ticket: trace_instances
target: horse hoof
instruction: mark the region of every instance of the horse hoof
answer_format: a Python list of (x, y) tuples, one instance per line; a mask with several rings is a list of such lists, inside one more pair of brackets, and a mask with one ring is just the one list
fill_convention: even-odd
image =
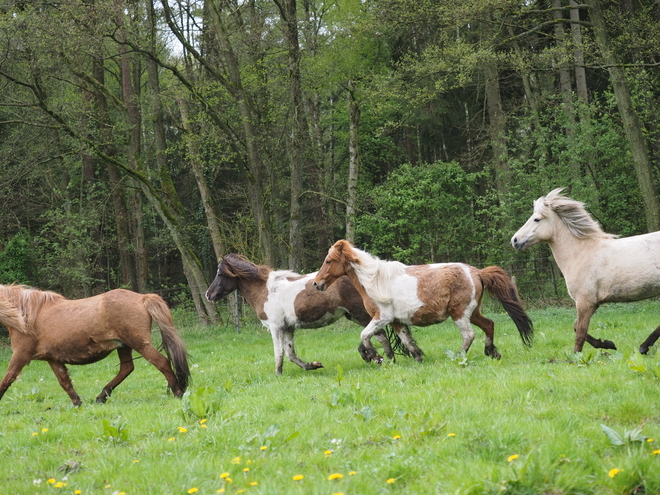
[[(604, 343), (604, 348), (607, 349), (617, 350), (617, 349), (615, 345), (612, 341), (606, 340), (602, 343)], [(648, 352), (648, 349), (647, 350)]]
[(640, 346), (639, 350), (640, 354), (645, 355), (648, 353), (649, 348), (645, 346)]
[(384, 360), (382, 356), (378, 355), (376, 355), (376, 356), (373, 360), (375, 363), (381, 365)]

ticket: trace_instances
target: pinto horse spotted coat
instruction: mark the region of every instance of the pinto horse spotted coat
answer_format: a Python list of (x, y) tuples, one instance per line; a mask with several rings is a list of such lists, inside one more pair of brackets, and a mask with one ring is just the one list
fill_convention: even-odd
[[(305, 362), (296, 355), (294, 344), (294, 331), (298, 328), (318, 328), (331, 324), (343, 316), (355, 321), (365, 327), (371, 319), (363, 305), (361, 297), (347, 278), (340, 280), (334, 289), (325, 293), (319, 293), (312, 285), (315, 274), (302, 275), (286, 270), (274, 270), (267, 266), (254, 264), (240, 254), (226, 254), (219, 264), (216, 277), (206, 292), (206, 297), (211, 301), (216, 301), (236, 290), (241, 293), (248, 303), (256, 312), (263, 325), (269, 329), (273, 340), (276, 374), (282, 374), (284, 352), (291, 361), (305, 370), (312, 370), (324, 367), (319, 361)], [(387, 356), (394, 357), (390, 342), (383, 331), (377, 335)], [(409, 335), (408, 329), (404, 328), (401, 332)]]
[(322, 267), (317, 274), (314, 283), (319, 290), (328, 290), (336, 280), (346, 275), (360, 293), (372, 319), (361, 335), (365, 361), (379, 358), (370, 341), (372, 334), (389, 323), (422, 326), (426, 326), (442, 322), (450, 316), (463, 336), (462, 351), (468, 351), (475, 336), (471, 323), (479, 327), (486, 333), (485, 354), (497, 359), (501, 356), (494, 344), (494, 322), (479, 313), (484, 288), (498, 298), (516, 325), (525, 345), (531, 345), (533, 334), (532, 322), (524, 311), (512, 281), (502, 268), (494, 266), (480, 269), (461, 263), (442, 263), (427, 265), (408, 266), (396, 261), (382, 261), (355, 247), (348, 240), (340, 240), (331, 247)]
[[(161, 297), (155, 294), (139, 294), (131, 291), (119, 289), (85, 299), (69, 300), (54, 292), (42, 291), (19, 285), (0, 286), (0, 323), (8, 328), (13, 352), (6, 372), (0, 384), (0, 400), (22, 370), (31, 360), (40, 360), (48, 362), (62, 387), (70, 397), (74, 405), (79, 406), (82, 401), (74, 389), (66, 367), (67, 364), (79, 365), (97, 362), (116, 350), (120, 361), (120, 368), (116, 377), (107, 384), (95, 400), (100, 403), (105, 402), (112, 392), (134, 369), (132, 351), (136, 351), (163, 373), (173, 394), (178, 397), (182, 396), (187, 387), (190, 375), (185, 347), (175, 329), (169, 309)], [(152, 320), (159, 326), (167, 358), (154, 347), (151, 341)]]

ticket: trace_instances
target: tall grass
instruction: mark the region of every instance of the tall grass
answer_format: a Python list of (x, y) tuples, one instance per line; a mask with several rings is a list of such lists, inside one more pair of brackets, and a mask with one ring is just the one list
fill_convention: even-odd
[[(604, 354), (586, 348), (582, 356), (572, 354), (574, 309), (532, 310), (537, 339), (532, 350), (524, 349), (514, 326), (505, 314), (487, 315), (496, 320), (496, 343), (504, 358), (499, 362), (483, 356), (483, 335), (479, 335), (467, 357), (454, 354), (462, 339), (452, 322), (413, 331), (426, 356), (423, 364), (402, 357), (380, 366), (363, 362), (356, 351), (360, 328), (348, 322), (321, 329), (296, 332), (297, 353), (307, 360), (321, 360), (326, 368), (307, 372), (286, 361), (283, 376), (275, 376), (270, 335), (255, 323), (236, 333), (234, 328), (205, 328), (180, 321), (179, 327), (191, 355), (193, 385), (182, 401), (167, 394), (164, 377), (144, 360), (136, 360), (136, 369), (104, 406), (92, 401), (118, 368), (114, 356), (93, 365), (71, 367), (75, 387), (85, 402), (81, 408), (73, 408), (46, 363), (33, 362), (0, 402), (0, 494), (188, 494), (241, 493), (252, 494), (496, 494), (597, 494), (660, 493), (660, 413), (660, 367), (657, 356), (636, 357), (636, 347), (660, 321), (657, 302), (602, 307), (591, 322), (592, 334), (614, 340), (620, 350)], [(11, 350), (3, 345), (0, 360), (6, 365)]]

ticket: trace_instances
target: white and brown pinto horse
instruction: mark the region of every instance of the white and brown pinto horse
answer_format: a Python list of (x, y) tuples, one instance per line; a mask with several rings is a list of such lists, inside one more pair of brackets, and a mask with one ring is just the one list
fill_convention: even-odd
[[(524, 249), (540, 242), (547, 242), (552, 250), (553, 256), (565, 279), (569, 294), (576, 304), (577, 316), (575, 323), (575, 352), (581, 352), (585, 341), (598, 348), (617, 349), (612, 342), (596, 339), (588, 334), (589, 321), (601, 304), (609, 302), (628, 302), (650, 298), (660, 294), (660, 232), (622, 238), (604, 232), (596, 221), (588, 214), (583, 203), (561, 195), (563, 188), (558, 188), (535, 201), (533, 214), (511, 239), (514, 249)], [(659, 326), (638, 349), (644, 355), (660, 335)]]
[(458, 327), (463, 338), (462, 351), (468, 351), (475, 337), (471, 324), (479, 327), (486, 333), (485, 354), (499, 360), (501, 356), (494, 344), (494, 322), (479, 313), (484, 288), (499, 300), (516, 325), (524, 344), (528, 346), (532, 344), (533, 330), (532, 323), (523, 308), (514, 285), (504, 270), (496, 266), (480, 269), (461, 263), (444, 263), (409, 266), (396, 261), (382, 261), (366, 252), (356, 248), (348, 241), (340, 240), (331, 247), (322, 267), (316, 276), (314, 284), (320, 290), (330, 289), (336, 280), (346, 275), (363, 297), (365, 306), (372, 316), (372, 320), (360, 335), (365, 349), (365, 360), (379, 359), (370, 341), (371, 335), (389, 323), (422, 326), (426, 326), (441, 322), (450, 317)]
[[(62, 387), (70, 397), (74, 405), (79, 406), (81, 401), (72, 384), (65, 364), (81, 365), (97, 362), (117, 349), (120, 365), (118, 374), (105, 386), (95, 401), (104, 403), (112, 392), (134, 369), (132, 350), (138, 352), (164, 375), (173, 394), (178, 397), (184, 395), (190, 376), (185, 347), (174, 326), (169, 309), (161, 297), (155, 294), (139, 294), (131, 291), (119, 289), (85, 299), (69, 300), (54, 292), (36, 290), (22, 285), (0, 285), (0, 323), (8, 328), (13, 353), (6, 372), (0, 384), (0, 399), (22, 370), (32, 360), (40, 360), (48, 362)], [(167, 358), (156, 349), (151, 341), (152, 320), (159, 326)]]
[[(312, 370), (324, 367), (320, 362), (305, 362), (296, 355), (294, 344), (294, 331), (298, 328), (317, 328), (329, 325), (344, 316), (355, 321), (364, 327), (372, 319), (363, 306), (361, 297), (347, 278), (340, 280), (334, 290), (322, 294), (312, 286), (315, 273), (303, 275), (287, 270), (274, 270), (267, 266), (254, 264), (240, 254), (226, 254), (219, 263), (216, 277), (206, 292), (207, 299), (214, 302), (236, 290), (241, 293), (248, 303), (256, 312), (263, 325), (269, 329), (273, 340), (276, 374), (282, 374), (284, 352), (291, 361), (305, 370)], [(387, 356), (393, 360), (394, 355), (390, 342), (384, 331), (377, 335)], [(402, 332), (409, 333), (406, 327)]]

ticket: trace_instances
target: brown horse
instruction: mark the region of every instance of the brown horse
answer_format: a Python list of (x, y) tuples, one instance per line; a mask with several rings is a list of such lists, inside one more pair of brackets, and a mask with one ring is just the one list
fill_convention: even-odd
[[(8, 328), (13, 352), (8, 368), (0, 384), (0, 399), (22, 370), (31, 360), (40, 360), (48, 362), (62, 387), (68, 394), (76, 407), (82, 403), (71, 382), (66, 364), (79, 365), (93, 363), (105, 358), (116, 349), (120, 360), (120, 371), (102, 390), (96, 401), (103, 404), (112, 392), (134, 369), (132, 351), (136, 351), (156, 367), (166, 378), (169, 386), (175, 396), (181, 397), (187, 387), (190, 375), (185, 347), (175, 329), (169, 309), (161, 297), (155, 294), (139, 294), (131, 291), (119, 289), (85, 299), (69, 300), (54, 292), (42, 291), (19, 285), (0, 286), (0, 323)], [(152, 320), (160, 327), (163, 347), (168, 357), (163, 356), (151, 343), (151, 332)]]
[[(241, 293), (248, 303), (256, 312), (263, 325), (270, 330), (273, 341), (276, 373), (282, 374), (284, 352), (290, 360), (305, 370), (312, 370), (324, 367), (317, 361), (308, 363), (300, 359), (295, 352), (293, 335), (296, 328), (318, 328), (331, 324), (343, 316), (355, 321), (364, 327), (372, 320), (363, 305), (361, 296), (346, 277), (338, 281), (335, 287), (325, 293), (318, 292), (312, 285), (315, 274), (302, 275), (286, 270), (276, 271), (267, 266), (254, 264), (240, 254), (226, 254), (219, 263), (216, 277), (206, 292), (207, 300), (216, 301), (236, 290)], [(382, 331), (376, 335), (382, 345), (387, 356), (393, 360), (394, 354), (386, 333)], [(409, 331), (407, 327), (400, 330), (400, 334), (409, 337)]]
[(365, 360), (380, 359), (370, 342), (372, 334), (390, 322), (426, 326), (441, 322), (450, 316), (458, 327), (463, 337), (462, 351), (468, 351), (475, 336), (471, 324), (480, 327), (486, 334), (485, 354), (494, 358), (501, 357), (494, 344), (494, 322), (479, 313), (484, 288), (499, 300), (516, 325), (524, 344), (530, 347), (533, 336), (533, 325), (523, 308), (514, 285), (504, 270), (496, 266), (480, 269), (461, 263), (446, 263), (426, 265), (408, 266), (396, 261), (382, 261), (355, 247), (348, 241), (340, 240), (331, 247), (322, 267), (315, 277), (314, 285), (320, 290), (326, 290), (339, 278), (346, 274), (360, 293), (372, 319), (361, 335)]

